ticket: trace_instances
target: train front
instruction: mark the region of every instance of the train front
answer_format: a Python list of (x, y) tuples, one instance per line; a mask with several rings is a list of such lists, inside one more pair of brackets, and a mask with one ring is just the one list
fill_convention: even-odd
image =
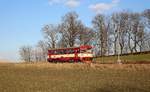
[(80, 46), (80, 54), (79, 52), (78, 57), (80, 57), (80, 60), (83, 62), (87, 63), (91, 63), (93, 59), (92, 46), (88, 45), (83, 45), (85, 46)]

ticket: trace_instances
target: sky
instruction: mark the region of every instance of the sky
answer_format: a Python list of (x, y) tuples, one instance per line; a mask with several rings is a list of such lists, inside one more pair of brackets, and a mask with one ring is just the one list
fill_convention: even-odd
[(36, 45), (38, 41), (43, 39), (43, 36), (41, 30), (42, 27), (47, 24), (56, 24), (60, 23), (61, 19), (62, 16), (71, 11), (75, 11), (79, 16), (79, 17), (85, 25), (90, 27), (92, 26), (91, 21), (94, 16), (99, 13), (110, 14), (113, 12), (115, 12), (123, 10), (128, 10), (136, 12), (141, 12), (145, 10), (146, 9), (150, 9), (150, 0), (0, 0), (0, 59), (5, 59), (9, 60), (16, 61), (20, 59), (19, 54), (18, 52), (20, 47), (24, 45), (29, 45), (34, 46)]

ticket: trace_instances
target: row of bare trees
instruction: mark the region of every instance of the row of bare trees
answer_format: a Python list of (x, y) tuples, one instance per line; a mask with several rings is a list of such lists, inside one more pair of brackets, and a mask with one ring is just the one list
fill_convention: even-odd
[(29, 45), (25, 45), (21, 47), (20, 47), (19, 51), (20, 53), (21, 59), (27, 62), (33, 62), (46, 61), (47, 57), (48, 44), (47, 43), (43, 41), (39, 41), (37, 44), (37, 46), (33, 47)]
[(150, 10), (148, 9), (141, 13), (137, 13), (133, 12), (125, 11), (114, 13), (111, 16), (107, 17), (103, 15), (100, 14), (95, 17), (92, 22), (94, 26), (94, 28), (92, 28), (96, 31), (96, 35), (97, 49), (97, 54), (101, 55), (106, 55), (115, 54), (115, 55), (120, 52), (121, 54), (128, 53), (140, 52), (145, 51), (149, 51), (150, 49), (150, 42), (149, 44), (150, 38)]
[(140, 13), (125, 11), (113, 13), (113, 14), (109, 16), (101, 15), (103, 14), (98, 14), (93, 18), (92, 23), (93, 27), (91, 28), (85, 26), (79, 18), (79, 16), (74, 12), (70, 12), (66, 14), (66, 15), (62, 17), (61, 23), (56, 25), (52, 24), (45, 25), (42, 29), (42, 32), (44, 36), (44, 40), (38, 42), (36, 47), (32, 48), (31, 46), (22, 46), (20, 49), (20, 54), (23, 60), (31, 62), (32, 61), (46, 61), (47, 54), (47, 50), (50, 48), (58, 48), (71, 47), (83, 45), (90, 45), (95, 46), (93, 50), (95, 55), (101, 55), (101, 56), (105, 55), (109, 55), (116, 54), (120, 52), (121, 54), (126, 53), (132, 53), (137, 52), (146, 51), (150, 50), (150, 9), (148, 9), (141, 13)]

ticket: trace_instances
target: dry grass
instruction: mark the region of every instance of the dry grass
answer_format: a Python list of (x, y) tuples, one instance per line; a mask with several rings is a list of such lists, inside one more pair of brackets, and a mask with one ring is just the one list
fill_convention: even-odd
[(72, 63), (49, 63), (45, 62), (47, 63), (29, 63), (23, 64), (25, 63), (21, 64), (14, 64), (15, 66), (20, 67), (24, 67), (24, 68), (28, 67), (32, 67), (43, 68), (47, 68), (60, 69), (79, 69), (84, 68), (82, 69), (87, 68), (91, 67), (90, 66), (89, 64), (77, 63), (76, 64)]
[(0, 64), (0, 92), (150, 92), (150, 64), (127, 64), (123, 65), (111, 64), (90, 64), (92, 65), (86, 64), (69, 64), (71, 63), (65, 64), (61, 64), (41, 63), (27, 64), (23, 63), (21, 64)]
[(45, 68), (60, 69), (60, 70), (63, 69), (74, 69), (72, 70), (77, 69), (86, 69), (84, 70), (88, 69), (103, 70), (107, 69), (120, 70), (129, 70), (127, 69), (132, 70), (137, 70), (135, 69), (139, 70), (143, 70), (147, 69), (145, 70), (150, 70), (150, 64), (120, 64), (122, 65), (118, 64), (96, 64), (90, 63), (92, 64), (78, 63), (50, 63), (47, 62), (43, 63), (21, 63), (23, 64), (17, 63), (19, 64), (14, 64), (14, 66), (19, 67), (25, 68), (30, 67)]

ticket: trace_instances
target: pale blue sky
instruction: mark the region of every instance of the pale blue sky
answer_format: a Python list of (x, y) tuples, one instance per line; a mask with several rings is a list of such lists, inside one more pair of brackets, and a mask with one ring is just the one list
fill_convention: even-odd
[(39, 40), (43, 39), (41, 31), (41, 28), (46, 24), (52, 23), (53, 24), (57, 24), (61, 21), (61, 17), (65, 14), (70, 11), (75, 11), (79, 14), (79, 18), (82, 19), (83, 23), (88, 26), (91, 26), (91, 22), (92, 18), (97, 14), (95, 13), (101, 13), (110, 14), (114, 11), (119, 11), (125, 9), (133, 11), (140, 12), (146, 9), (150, 8), (150, 0), (0, 0), (0, 59), (4, 59), (15, 60), (19, 59), (18, 50), (19, 47), (23, 45), (30, 45), (34, 46)]

